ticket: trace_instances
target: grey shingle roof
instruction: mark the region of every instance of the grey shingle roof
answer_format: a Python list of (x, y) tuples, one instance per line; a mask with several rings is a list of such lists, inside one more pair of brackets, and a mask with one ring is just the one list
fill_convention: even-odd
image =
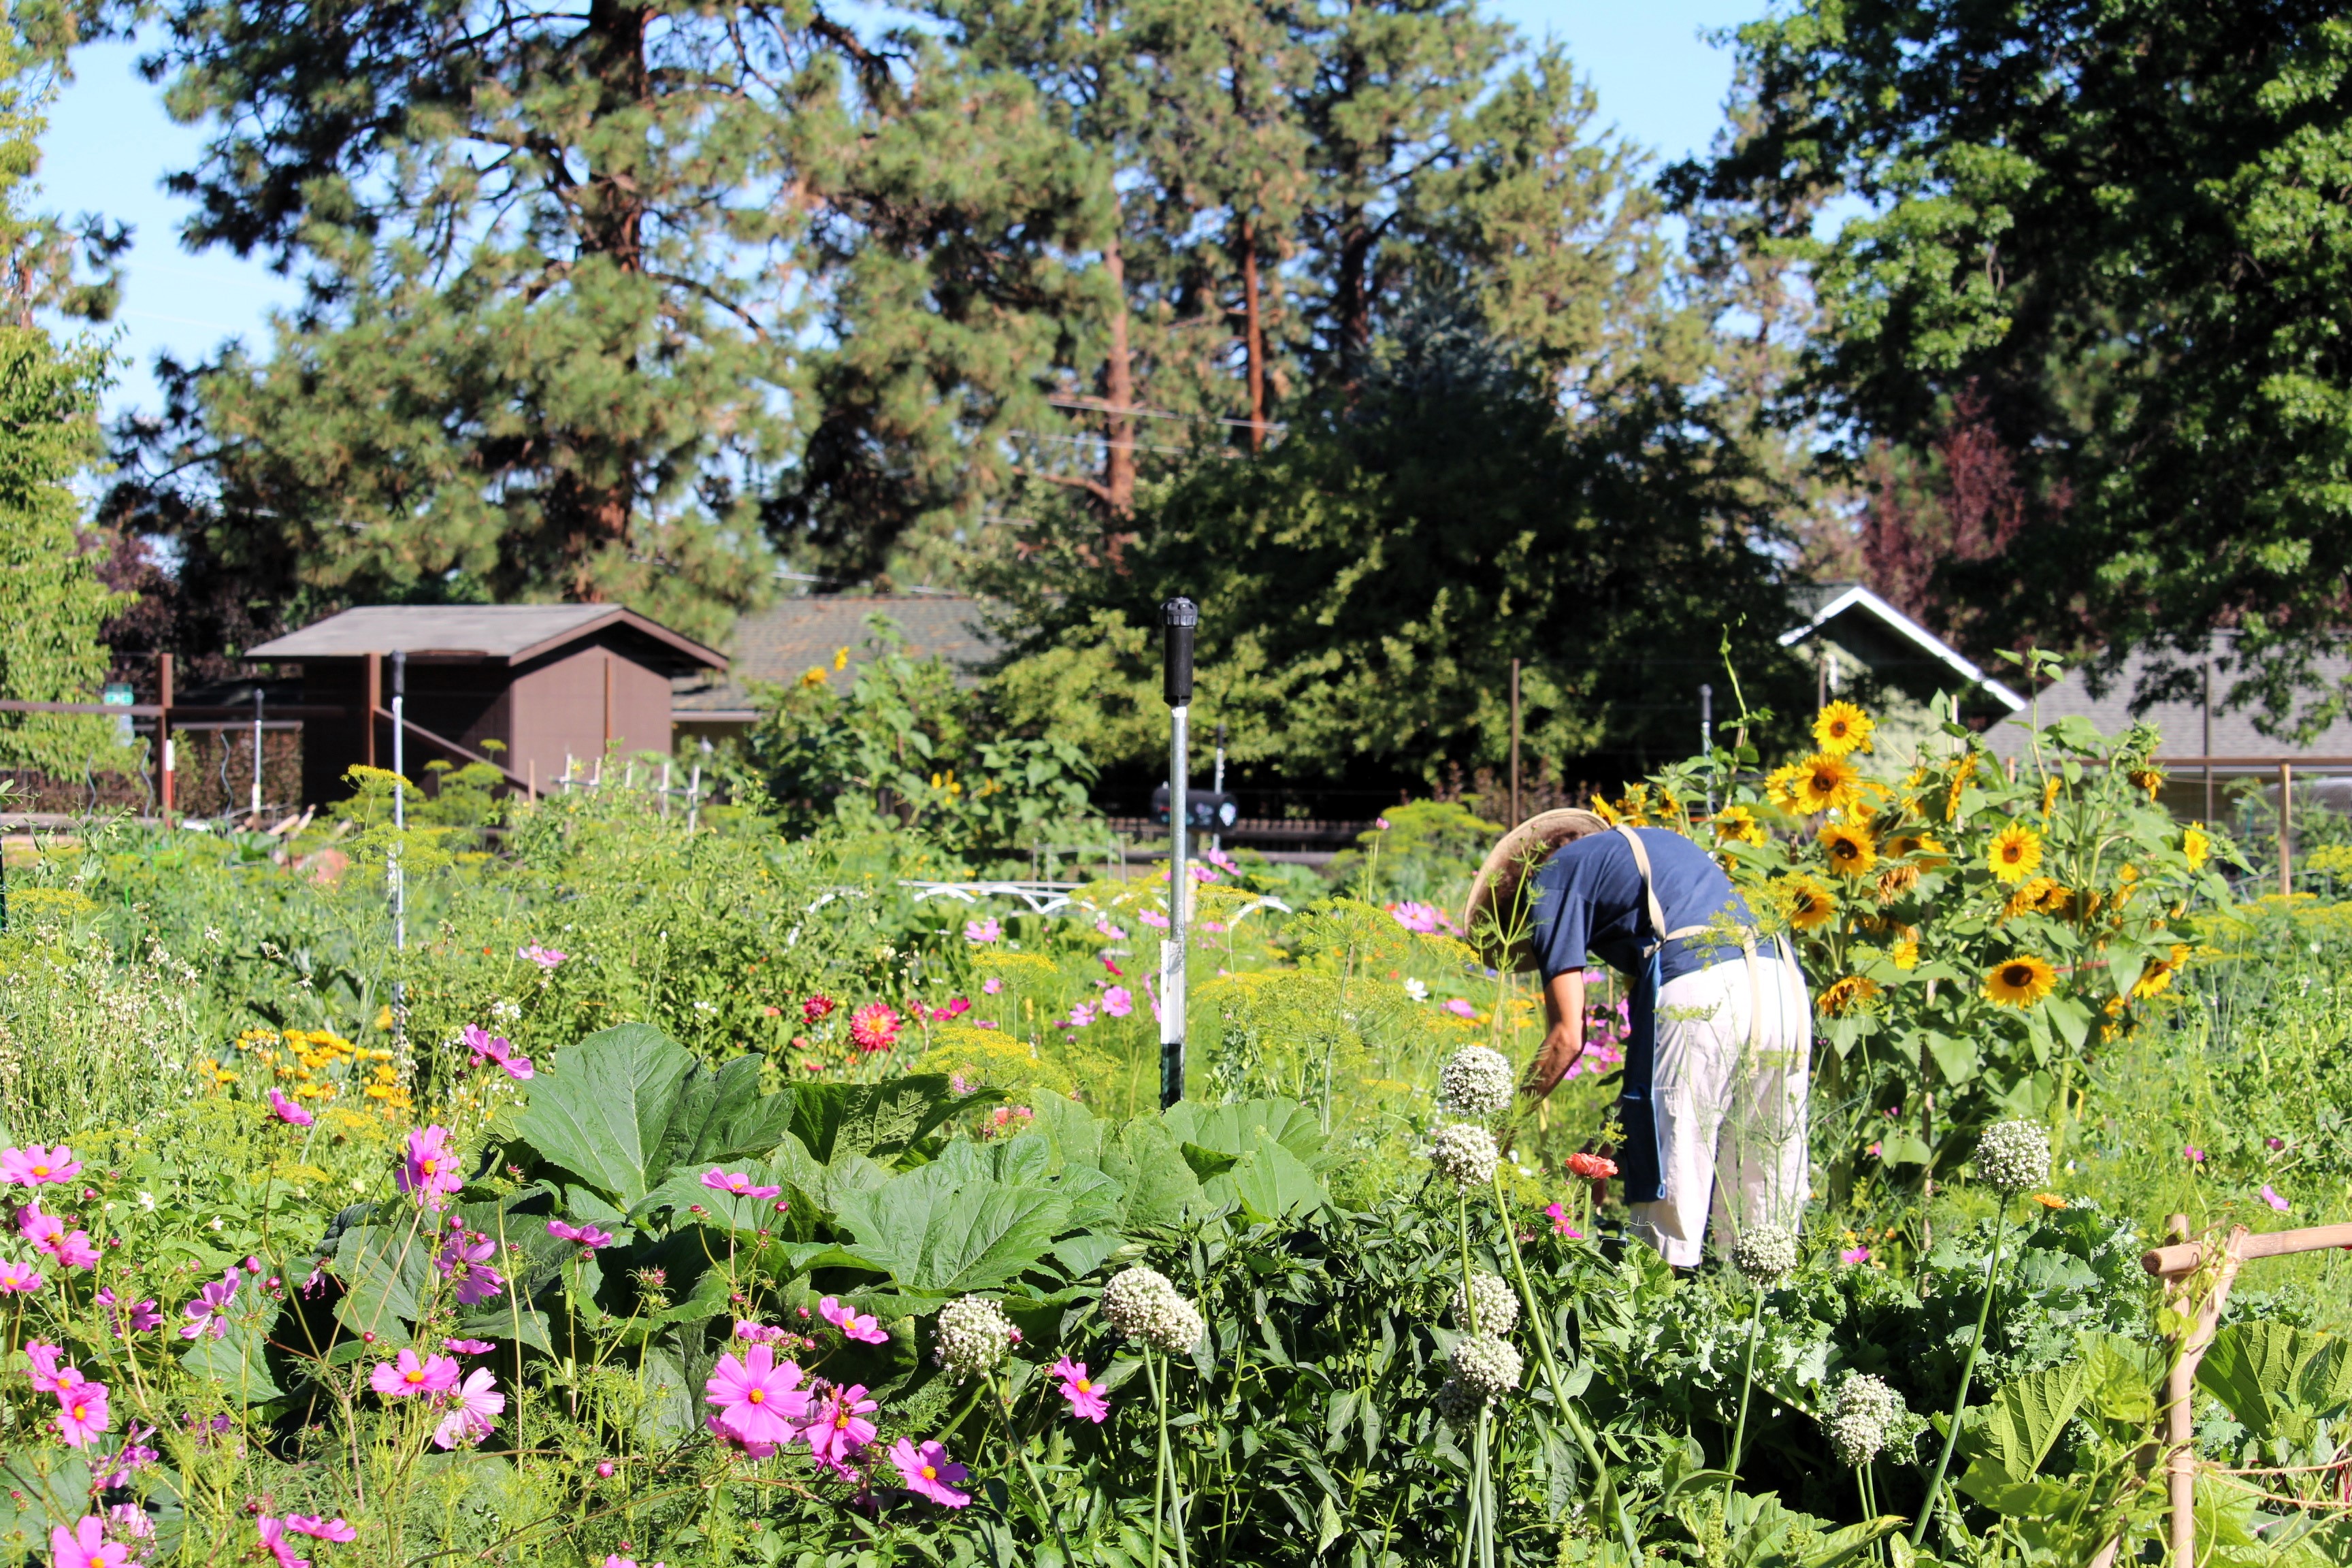
[(739, 618), (729, 637), (731, 663), (724, 679), (674, 691), (673, 710), (681, 718), (747, 714), (753, 704), (749, 682), (790, 683), (813, 666), (830, 668), (838, 649), (848, 649), (848, 668), (834, 680), (842, 690), (868, 654), (868, 617), (879, 614), (896, 622), (905, 636), (905, 651), (913, 658), (941, 657), (968, 684), (999, 650), (981, 624), (981, 601), (965, 595), (807, 595), (782, 600), (769, 608)]
[[(2151, 660), (2135, 653), (2096, 697), (2081, 669), (2072, 670), (2040, 694), (2036, 706), (2042, 725), (2075, 713), (2087, 717), (2105, 734), (2116, 734), (2138, 718), (2158, 727), (2163, 737), (2158, 754), (2175, 756), (2205, 755), (2272, 758), (2352, 755), (2352, 722), (2341, 719), (2306, 742), (2266, 735), (2255, 727), (2255, 712), (2226, 706), (2235, 676), (2225, 665), (2218, 663), (2214, 679), (2210, 752), (2206, 751), (2203, 702), (2198, 700), (2154, 704), (2136, 714), (2133, 710), (2134, 694)], [(2027, 731), (2013, 725), (2000, 725), (1986, 740), (1995, 754), (2006, 755), (2024, 750)], [(2321, 678), (2340, 683), (2352, 674), (2352, 660), (2338, 657), (2315, 661)], [(2226, 657), (2228, 634), (2216, 634), (2216, 649)]]
[(706, 664), (724, 668), (724, 657), (622, 606), (609, 604), (575, 605), (372, 606), (352, 608), (250, 649), (247, 658), (266, 660), (345, 658), (394, 651), (465, 653), (508, 660), (538, 654), (610, 625), (621, 625), (656, 646), (665, 663), (681, 670)]

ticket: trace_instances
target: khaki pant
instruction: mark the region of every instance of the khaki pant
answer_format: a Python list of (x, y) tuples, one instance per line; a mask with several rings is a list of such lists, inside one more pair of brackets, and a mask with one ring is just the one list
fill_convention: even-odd
[[(1665, 983), (1658, 998), (1654, 1091), (1664, 1200), (1632, 1205), (1632, 1231), (1679, 1268), (1697, 1265), (1710, 1212), (1718, 1223), (1717, 1247), (1727, 1248), (1743, 1225), (1774, 1224), (1794, 1231), (1810, 1187), (1806, 1119), (1812, 1011), (1800, 971), (1768, 952), (1759, 953), (1753, 991), (1746, 960), (1733, 959)], [(1750, 1044), (1751, 998), (1760, 994), (1761, 1016)]]

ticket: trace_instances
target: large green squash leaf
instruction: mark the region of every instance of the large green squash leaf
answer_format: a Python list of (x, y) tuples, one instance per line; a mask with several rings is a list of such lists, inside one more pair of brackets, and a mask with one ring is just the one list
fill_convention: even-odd
[(918, 1074), (870, 1084), (802, 1084), (795, 1087), (797, 1100), (788, 1127), (818, 1162), (830, 1164), (844, 1154), (859, 1154), (880, 1160), (894, 1156), (940, 1127), (960, 1111), (995, 1103), (1003, 1094), (987, 1089), (959, 1096), (946, 1074)]
[[(248, 1319), (231, 1321), (222, 1337), (199, 1336), (182, 1354), (182, 1363), (192, 1371), (212, 1379), (230, 1400), (248, 1405), (261, 1404), (283, 1394), (266, 1363), (267, 1338), (261, 1324)], [(396, 1336), (404, 1339), (404, 1331)]]
[(0, 1552), (11, 1562), (21, 1562), (36, 1553), (44, 1563), (50, 1560), (50, 1531), (58, 1528), (71, 1529), (89, 1510), (90, 1467), (85, 1458), (52, 1445), (26, 1447), (0, 1458)]
[(837, 1220), (856, 1239), (849, 1252), (889, 1274), (903, 1292), (948, 1296), (1004, 1285), (1040, 1262), (1056, 1236), (1069, 1228), (1069, 1205), (1060, 1191), (1036, 1184), (1003, 1184), (927, 1166), (891, 1180), (881, 1187), (844, 1194), (836, 1207)]

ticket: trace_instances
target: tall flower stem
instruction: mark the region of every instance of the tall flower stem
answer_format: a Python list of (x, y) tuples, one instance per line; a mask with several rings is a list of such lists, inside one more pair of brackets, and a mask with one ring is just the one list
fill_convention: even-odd
[(1158, 1430), (1150, 1560), (1155, 1568), (1160, 1561), (1160, 1540), (1163, 1514), (1171, 1526), (1179, 1568), (1189, 1568), (1189, 1556), (1182, 1518), (1181, 1489), (1176, 1485), (1169, 1442), (1166, 1402), (1167, 1385), (1173, 1373), (1160, 1363), (1165, 1358), (1147, 1348), (1142, 1358), (1153, 1395)]
[(1920, 1510), (1910, 1542), (1915, 1551), (1922, 1548), (1926, 1532), (1939, 1503), (1945, 1476), (1954, 1453), (1973, 1374), (1987, 1328), (2005, 1234), (2006, 1197), (1997, 1214), (1993, 1242), (1976, 1326), (1963, 1366), (1962, 1373), (1937, 1465), (1929, 1477)]
[(1753, 1366), (1759, 1336), (1764, 1291), (1759, 1283), (1752, 1288), (1752, 1306), (1742, 1365), (1740, 1394), (1737, 1418), (1726, 1468), (1727, 1472), (1724, 1500), (1727, 1521), (1728, 1510), (1744, 1450), (1744, 1439), (1753, 1384)]
[(1025, 1442), (1015, 1429), (1010, 1404), (1003, 1393), (1001, 1380), (994, 1371), (988, 1373), (988, 1384), (1001, 1412), (1008, 1444), (1012, 1447), (1025, 1477), (1066, 1563), (1075, 1562), (1058, 1518), (1050, 1502), (1028, 1455)]
[(1637, 1565), (1643, 1561), (1633, 1522), (1598, 1446), (1570, 1403), (1550, 1342), (1548, 1314), (1542, 1310), (1532, 1288), (1511, 1216), (1502, 1191), (1499, 1167), (1494, 1179), (1494, 1194), (1525, 1317), (1533, 1330), (1546, 1381), (1560, 1419), (1567, 1423), (1611, 1510), (1630, 1563)]

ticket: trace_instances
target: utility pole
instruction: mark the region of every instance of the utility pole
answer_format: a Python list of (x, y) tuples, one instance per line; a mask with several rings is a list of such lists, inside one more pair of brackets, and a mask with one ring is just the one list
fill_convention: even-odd
[(1513, 658), (1510, 668), (1509, 709), (1509, 755), (1510, 825), (1515, 826), (1523, 820), (1521, 777), (1521, 659)]
[(1169, 938), (1162, 942), (1160, 971), (1161, 1013), (1161, 1104), (1164, 1110), (1183, 1099), (1185, 1080), (1187, 896), (1190, 879), (1187, 860), (1188, 718), (1193, 682), (1193, 649), (1199, 614), (1195, 602), (1179, 595), (1160, 605), (1164, 637), (1163, 695), (1171, 711), (1170, 795), (1171, 854), (1169, 878)]

